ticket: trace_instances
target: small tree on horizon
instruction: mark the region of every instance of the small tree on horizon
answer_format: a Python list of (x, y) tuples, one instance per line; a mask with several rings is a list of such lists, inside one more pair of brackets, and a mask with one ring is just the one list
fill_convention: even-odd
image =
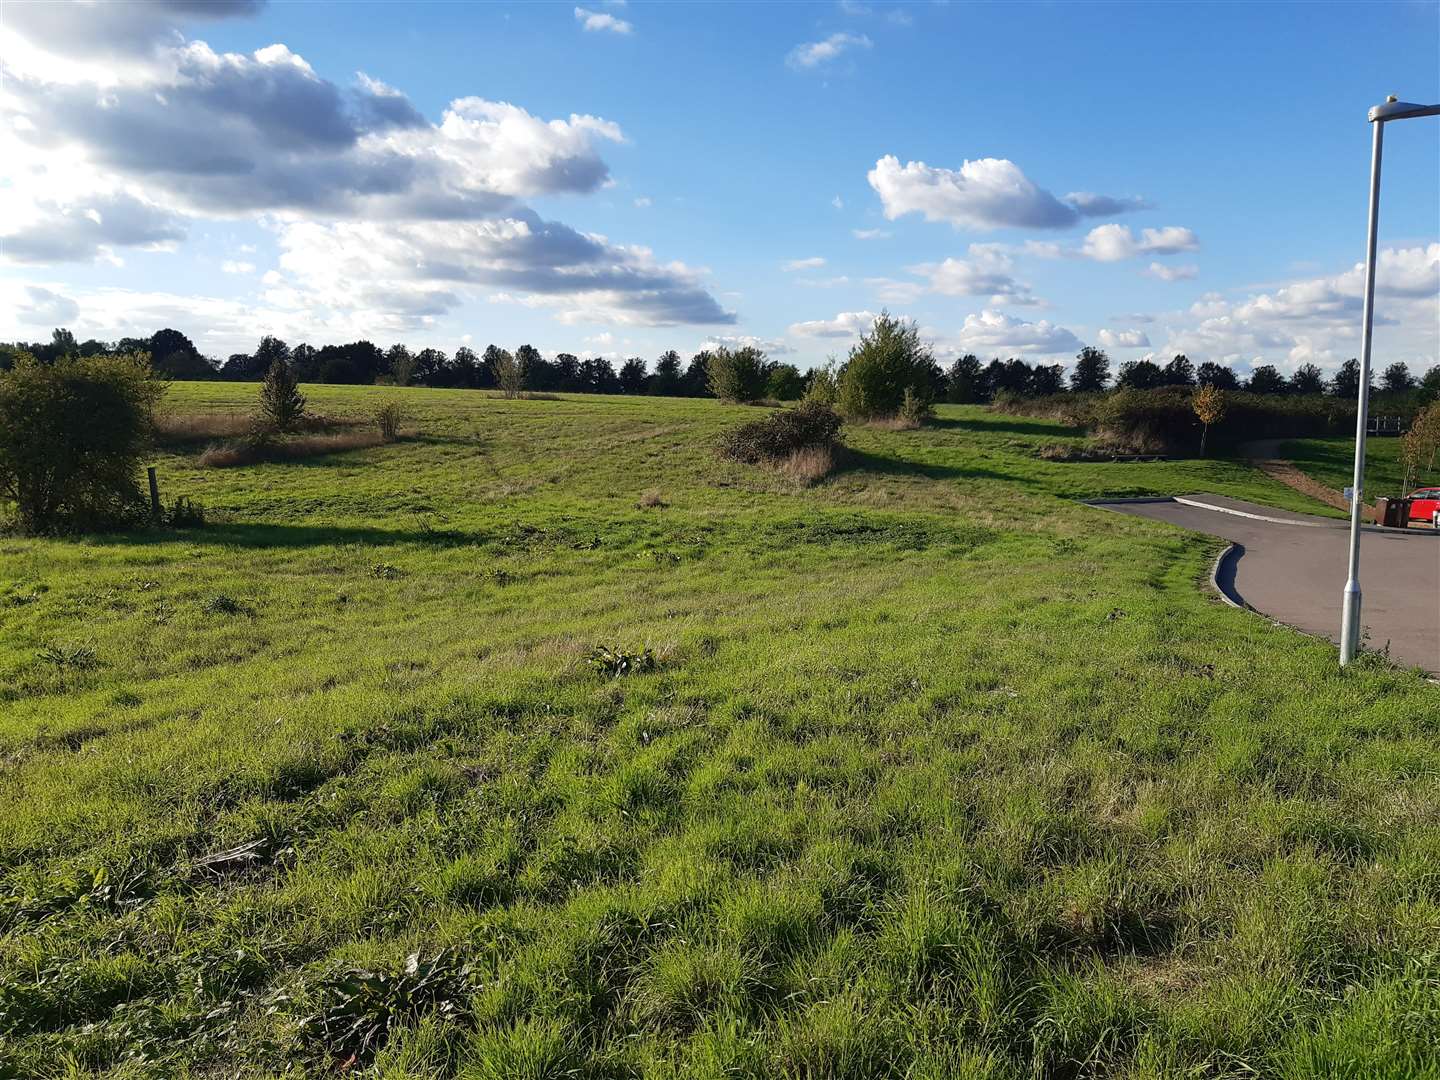
[(1214, 384), (1203, 384), (1192, 394), (1192, 407), (1197, 417), (1203, 425), (1200, 443), (1200, 457), (1206, 456), (1206, 442), (1210, 426), (1223, 420), (1227, 407), (1225, 392)]
[(935, 366), (931, 347), (922, 341), (917, 323), (882, 312), (851, 349), (839, 378), (839, 411), (850, 418), (865, 419), (898, 415), (904, 403), (907, 389), (920, 402), (928, 405), (933, 399), (933, 370)]
[(706, 370), (709, 390), (716, 397), (724, 401), (745, 402), (757, 400), (763, 395), (770, 368), (765, 353), (756, 347), (747, 345), (736, 348), (721, 346), (711, 352)]
[(1386, 393), (1399, 394), (1407, 393), (1416, 387), (1416, 381), (1411, 374), (1407, 364), (1399, 360), (1387, 366), (1381, 377), (1381, 387)]
[(1071, 377), (1071, 389), (1076, 392), (1101, 392), (1105, 390), (1110, 378), (1109, 368), (1110, 362), (1106, 353), (1102, 350), (1086, 345), (1077, 356), (1077, 362)]
[(260, 394), (260, 417), (264, 428), (269, 431), (282, 432), (291, 430), (305, 414), (306, 399), (299, 391), (297, 378), (290, 364), (282, 359), (276, 359), (269, 367), (262, 383)]
[(486, 349), (486, 358), (493, 371), (496, 384), (506, 399), (517, 399), (523, 390), (524, 380), (524, 371), (518, 359), (507, 350), (492, 346)]

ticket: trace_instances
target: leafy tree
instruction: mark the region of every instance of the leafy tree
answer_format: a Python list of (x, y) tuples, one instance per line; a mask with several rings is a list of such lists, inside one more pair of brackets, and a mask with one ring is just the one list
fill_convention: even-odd
[(515, 360), (519, 364), (524, 385), (527, 389), (542, 390), (549, 389), (545, 384), (547, 372), (545, 362), (539, 351), (532, 345), (524, 344), (515, 351)]
[(683, 376), (681, 356), (674, 350), (668, 350), (657, 359), (654, 375), (650, 384), (650, 392), (655, 395), (670, 396), (679, 395), (682, 388)]
[(1324, 393), (1324, 382), (1323, 375), (1319, 367), (1312, 363), (1306, 363), (1299, 366), (1292, 374), (1289, 381), (1290, 390), (1295, 394), (1312, 395)]
[(982, 372), (982, 382), (986, 391), (986, 400), (992, 400), (994, 396), (1007, 390), (1008, 376), (1005, 362), (997, 358), (993, 358), (984, 368)]
[(33, 533), (109, 526), (138, 518), (145, 502), (139, 481), (141, 462), (152, 441), (152, 414), (165, 389), (144, 353), (113, 356), (64, 357), (51, 364), (41, 364), (27, 354), (0, 375), (0, 496), (15, 503), (20, 530)]
[(1030, 393), (1033, 376), (1033, 370), (1029, 364), (1018, 358), (1009, 358), (997, 369), (993, 377), (992, 390), (1023, 397)]
[(1352, 358), (1343, 363), (1340, 368), (1332, 378), (1330, 385), (1330, 393), (1335, 397), (1347, 399), (1358, 398), (1360, 383), (1360, 365), (1358, 359)]
[(70, 356), (79, 355), (78, 345), (72, 331), (64, 328), (57, 328), (52, 331), (52, 348), (57, 359)]
[(569, 353), (558, 353), (555, 358), (552, 366), (555, 378), (555, 389), (567, 392), (579, 392), (582, 388), (580, 374), (580, 360), (576, 355)]
[(581, 361), (579, 376), (581, 388), (584, 392), (605, 394), (617, 392), (619, 385), (618, 377), (610, 361), (602, 357), (591, 357)]
[(425, 347), (415, 354), (414, 363), (413, 379), (421, 384), (431, 386), (448, 386), (450, 372), (449, 358), (444, 351), (431, 347)]
[(738, 347), (720, 346), (711, 352), (707, 366), (708, 388), (714, 396), (724, 401), (737, 402), (754, 401), (763, 396), (769, 373), (769, 365), (765, 353), (756, 347), (747, 345)]
[(709, 365), (712, 354), (709, 350), (703, 350), (693, 355), (686, 370), (682, 391), (684, 395), (693, 397), (712, 396), (709, 387)]
[(1164, 368), (1164, 385), (1188, 387), (1196, 385), (1196, 375), (1194, 366), (1184, 353), (1176, 354)]
[(620, 392), (626, 394), (639, 394), (644, 393), (648, 377), (646, 365), (643, 359), (636, 357), (627, 359), (622, 365), (618, 377)]
[(283, 432), (292, 430), (304, 415), (306, 406), (306, 399), (299, 391), (297, 378), (291, 365), (283, 359), (277, 359), (272, 363), (263, 380), (260, 393), (260, 416), (263, 427), (268, 431)]
[(366, 339), (341, 345), (328, 345), (321, 348), (315, 358), (318, 380), (325, 383), (346, 384), (372, 384), (384, 370), (385, 353)]
[(319, 372), (319, 351), (304, 342), (294, 346), (291, 352), (291, 364), (300, 382), (314, 382), (318, 380)]
[(1419, 385), (1420, 397), (1423, 402), (1432, 402), (1440, 399), (1440, 365), (1435, 365), (1430, 368), (1421, 379)]
[[(173, 329), (165, 328), (155, 333), (149, 341), (148, 351), (156, 371), (175, 379), (200, 379), (212, 377), (216, 370), (199, 352), (187, 336)], [(73, 343), (73, 335), (68, 339)]]
[(1416, 382), (1405, 363), (1397, 361), (1387, 366), (1381, 377), (1381, 387), (1385, 392), (1393, 394), (1402, 394), (1407, 393), (1415, 388)]
[(253, 355), (246, 353), (236, 353), (230, 355), (222, 365), (218, 372), (221, 378), (230, 381), (247, 381), (250, 377), (250, 372), (254, 362)]
[(1285, 393), (1288, 387), (1286, 380), (1274, 366), (1266, 364), (1254, 368), (1246, 384), (1246, 388), (1250, 393), (1266, 395), (1276, 395)]
[(1105, 390), (1110, 378), (1109, 369), (1110, 360), (1104, 351), (1090, 346), (1085, 346), (1077, 356), (1077, 362), (1071, 377), (1071, 389), (1077, 392), (1100, 392)]
[(384, 364), (396, 386), (405, 386), (409, 384), (415, 373), (416, 367), (416, 359), (408, 347), (401, 343), (394, 344), (386, 351)]
[(1214, 386), (1222, 390), (1239, 390), (1239, 381), (1234, 371), (1228, 366), (1207, 361), (1198, 366), (1196, 377), (1198, 384), (1202, 386)]
[(1223, 419), (1227, 410), (1226, 391), (1213, 384), (1201, 384), (1192, 396), (1192, 408), (1203, 426), (1200, 444), (1200, 456), (1204, 457), (1206, 453), (1206, 443), (1209, 427)]
[(798, 400), (804, 395), (806, 387), (804, 378), (794, 364), (777, 364), (772, 367), (766, 386), (766, 396), (772, 399), (784, 401)]
[(812, 369), (808, 374), (808, 380), (805, 395), (806, 402), (829, 406), (833, 406), (837, 403), (839, 395), (839, 379), (836, 368), (836, 361), (832, 355), (823, 366)]
[(492, 345), (487, 347), (484, 360), (494, 373), (496, 383), (505, 398), (512, 399), (519, 397), (524, 387), (523, 371), (519, 362), (510, 352)]
[(1029, 392), (1033, 397), (1046, 397), (1062, 393), (1065, 389), (1064, 370), (1063, 365), (1036, 365), (1030, 379)]
[(467, 389), (475, 389), (481, 385), (481, 373), (483, 369), (479, 356), (468, 346), (462, 346), (456, 350), (450, 364), (450, 381), (454, 386)]
[(1121, 389), (1147, 390), (1166, 385), (1166, 375), (1164, 370), (1147, 358), (1135, 361), (1128, 361), (1121, 365), (1116, 381), (1116, 388)]
[(935, 367), (932, 349), (921, 341), (918, 326), (912, 321), (902, 320), (882, 311), (872, 326), (851, 349), (840, 375), (839, 392), (839, 410), (848, 417), (863, 418), (896, 415), (904, 402), (907, 388), (923, 404), (929, 404), (933, 392), (932, 371)]
[(984, 378), (981, 364), (975, 354), (967, 354), (957, 359), (951, 366), (947, 374), (947, 387), (946, 396), (949, 401), (963, 404), (982, 403), (989, 399), (989, 389)]

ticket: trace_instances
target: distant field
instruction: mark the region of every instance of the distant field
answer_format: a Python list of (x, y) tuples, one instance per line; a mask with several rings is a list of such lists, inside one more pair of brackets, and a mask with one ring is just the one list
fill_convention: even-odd
[[(1351, 485), (1353, 477), (1354, 437), (1346, 439), (1308, 439), (1283, 442), (1279, 452), (1304, 472), (1325, 484), (1340, 490)], [(1403, 470), (1399, 459), (1400, 439), (1391, 437), (1372, 437), (1367, 439), (1365, 483), (1367, 498), (1402, 495)], [(1434, 474), (1422, 477), (1422, 483), (1440, 483), (1440, 468)]]
[[(847, 430), (848, 467), (810, 490), (712, 456), (711, 439), (759, 410), (707, 401), (595, 397), (507, 401), (473, 392), (310, 387), (320, 411), (359, 414), (387, 396), (404, 401), (414, 439), (330, 457), (214, 471), (197, 467), (198, 448), (158, 460), (164, 493), (196, 497), (213, 518), (207, 529), (72, 541), (0, 539), (0, 1076), (754, 1077), (1440, 1076), (1440, 689), (1371, 657), (1341, 676), (1331, 646), (1214, 602), (1199, 589), (1216, 547), (1158, 524), (1080, 505), (1080, 497), (1211, 491), (1304, 511), (1314, 504), (1237, 461), (1066, 465), (1036, 459), (1038, 446), (1083, 438), (1058, 425), (951, 406), (925, 431)], [(177, 384), (170, 405), (183, 411), (245, 408), (253, 385)], [(655, 657), (654, 669), (612, 679), (585, 662), (596, 645)]]

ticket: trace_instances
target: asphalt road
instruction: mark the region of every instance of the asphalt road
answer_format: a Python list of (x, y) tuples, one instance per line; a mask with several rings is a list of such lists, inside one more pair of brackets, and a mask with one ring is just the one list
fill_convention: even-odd
[[(1217, 583), (1233, 599), (1290, 626), (1338, 642), (1346, 568), (1348, 524), (1330, 519), (1291, 513), (1217, 496), (1186, 496), (1190, 504), (1172, 501), (1098, 503), (1108, 509), (1163, 521), (1232, 541), (1239, 546), (1222, 564)], [(1440, 673), (1440, 533), (1428, 529), (1384, 530), (1368, 527), (1361, 536), (1362, 623), (1369, 637), (1361, 638), (1373, 650), (1387, 647), (1396, 661)], [(1262, 520), (1224, 512), (1222, 508), (1279, 520)]]

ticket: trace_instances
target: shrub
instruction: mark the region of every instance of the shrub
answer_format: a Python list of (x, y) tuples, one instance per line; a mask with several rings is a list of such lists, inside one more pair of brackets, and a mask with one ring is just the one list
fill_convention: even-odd
[(930, 348), (921, 342), (917, 325), (882, 313), (872, 327), (852, 349), (839, 378), (838, 403), (840, 411), (847, 417), (864, 419), (896, 415), (904, 403), (907, 390), (919, 398), (929, 402), (935, 362)]
[(162, 513), (162, 520), (171, 527), (182, 528), (203, 527), (206, 523), (204, 507), (187, 496), (178, 496)]
[(276, 359), (267, 371), (260, 391), (260, 423), (267, 430), (278, 432), (290, 431), (298, 425), (305, 413), (306, 399), (298, 390), (298, 380), (291, 365), (283, 359)]
[(842, 419), (830, 406), (807, 400), (796, 407), (778, 411), (769, 416), (742, 425), (725, 433), (719, 442), (718, 451), (722, 457), (749, 464), (782, 459), (803, 448), (831, 445), (842, 426)]
[(164, 392), (164, 385), (151, 368), (146, 353), (115, 356), (70, 357), (43, 366), (27, 356), (0, 376), (0, 496), (14, 501), (20, 530), (31, 533), (110, 526), (141, 519), (147, 504), (139, 481), (142, 458), (153, 439), (153, 411)]
[(711, 392), (719, 399), (732, 402), (747, 402), (757, 400), (764, 394), (769, 373), (769, 366), (764, 352), (752, 346), (744, 346), (733, 349), (723, 346), (711, 352), (707, 364), (707, 383)]
[(375, 410), (374, 417), (382, 439), (387, 442), (394, 441), (398, 436), (400, 423), (403, 419), (403, 411), (398, 402), (391, 401), (381, 405)]
[(930, 401), (917, 395), (913, 387), (906, 387), (898, 415), (903, 420), (918, 427), (932, 420), (934, 416), (934, 411)]
[(524, 371), (521, 362), (508, 350), (496, 349), (493, 354), (487, 351), (496, 383), (505, 398), (514, 399), (521, 395), (524, 384)]
[(432, 1016), (445, 1025), (464, 1025), (467, 1021), (467, 1004), (473, 994), (473, 967), (458, 949), (448, 949), (426, 959), (413, 952), (399, 971), (374, 971), (350, 966), (327, 974), (315, 989), (316, 1011), (299, 1022), (299, 1034), (308, 1050), (331, 1063), (368, 1064), (396, 1030), (413, 1026), (425, 1016)]
[(811, 370), (809, 383), (803, 400), (831, 406), (837, 405), (839, 393), (835, 362), (832, 356), (824, 366)]
[(610, 678), (619, 678), (623, 676), (653, 671), (657, 665), (657, 660), (652, 650), (647, 647), (636, 653), (627, 652), (622, 649), (602, 645), (592, 648), (586, 657), (586, 664), (600, 676)]

